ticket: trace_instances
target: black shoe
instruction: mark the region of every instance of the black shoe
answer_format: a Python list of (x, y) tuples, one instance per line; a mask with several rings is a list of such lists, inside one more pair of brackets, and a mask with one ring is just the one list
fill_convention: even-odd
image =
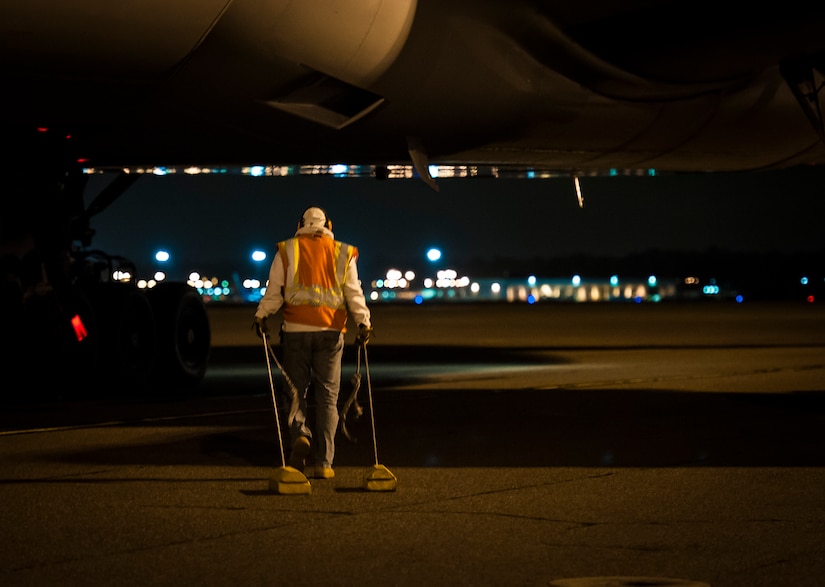
[(308, 437), (302, 436), (293, 441), (292, 450), (289, 460), (289, 466), (303, 472), (305, 465), (305, 460), (310, 450), (310, 443)]

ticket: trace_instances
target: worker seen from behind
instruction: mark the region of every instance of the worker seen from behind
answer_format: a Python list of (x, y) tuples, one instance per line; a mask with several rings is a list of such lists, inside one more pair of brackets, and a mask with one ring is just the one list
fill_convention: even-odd
[[(335, 240), (331, 221), (320, 207), (310, 207), (303, 213), (294, 236), (277, 244), (277, 251), (270, 268), (268, 283), (264, 295), (258, 304), (253, 325), (258, 335), (268, 332), (266, 319), (282, 309), (282, 343), (284, 375), (291, 381), (295, 393), (287, 422), (292, 444), (289, 465), (299, 470), (305, 469), (311, 451), (314, 456), (314, 469), (304, 473), (308, 477), (329, 479), (334, 477), (335, 436), (339, 419), (338, 404), (344, 337), (349, 313), (358, 327), (357, 344), (366, 344), (372, 334), (371, 317), (357, 272), (358, 249), (352, 245)], [(316, 407), (315, 436), (307, 420), (307, 396), (311, 383), (314, 390)]]

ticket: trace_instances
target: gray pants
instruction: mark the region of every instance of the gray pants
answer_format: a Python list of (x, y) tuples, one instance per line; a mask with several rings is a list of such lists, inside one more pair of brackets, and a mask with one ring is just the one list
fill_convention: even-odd
[[(344, 336), (340, 331), (320, 331), (318, 332), (284, 332), (282, 340), (283, 354), (283, 367), (298, 393), (298, 404), (296, 413), (287, 421), (292, 442), (300, 436), (315, 438), (314, 451), (316, 466), (332, 467), (335, 453), (335, 437), (339, 420), (338, 405)], [(316, 429), (317, 433), (314, 437), (307, 420), (307, 396), (312, 382), (316, 408)]]

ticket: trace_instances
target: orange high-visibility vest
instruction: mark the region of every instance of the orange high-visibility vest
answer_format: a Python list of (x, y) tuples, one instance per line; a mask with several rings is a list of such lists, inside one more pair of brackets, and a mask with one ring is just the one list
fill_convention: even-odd
[(346, 331), (347, 311), (343, 287), (350, 261), (358, 255), (357, 248), (319, 233), (320, 234), (303, 234), (278, 243), (278, 250), (284, 265), (285, 276), (283, 317), (284, 321), (320, 327)]

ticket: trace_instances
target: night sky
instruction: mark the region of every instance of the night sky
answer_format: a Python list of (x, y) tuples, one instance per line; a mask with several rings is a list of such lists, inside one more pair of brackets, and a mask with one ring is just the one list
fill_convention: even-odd
[[(428, 247), (436, 246), (444, 250), (443, 264), (462, 272), (481, 263), (490, 270), (520, 260), (589, 256), (617, 258), (653, 250), (699, 252), (715, 249), (753, 253), (825, 252), (825, 168), (768, 172), (675, 175), (654, 177), (582, 177), (584, 208), (579, 208), (571, 178), (533, 180), (473, 178), (439, 180), (440, 192), (433, 191), (419, 179), (378, 181), (371, 178), (215, 176), (144, 176), (107, 209), (91, 220), (97, 235), (91, 247), (132, 259), (140, 272), (153, 267), (152, 254), (159, 246), (170, 250), (177, 267), (196, 268), (205, 273), (253, 267), (248, 255), (256, 247), (272, 253), (276, 242), (292, 235), (303, 209), (314, 204), (327, 209), (337, 238), (359, 246), (361, 280), (378, 278), (389, 267), (422, 269)], [(89, 184), (93, 196), (107, 179), (95, 176)]]

